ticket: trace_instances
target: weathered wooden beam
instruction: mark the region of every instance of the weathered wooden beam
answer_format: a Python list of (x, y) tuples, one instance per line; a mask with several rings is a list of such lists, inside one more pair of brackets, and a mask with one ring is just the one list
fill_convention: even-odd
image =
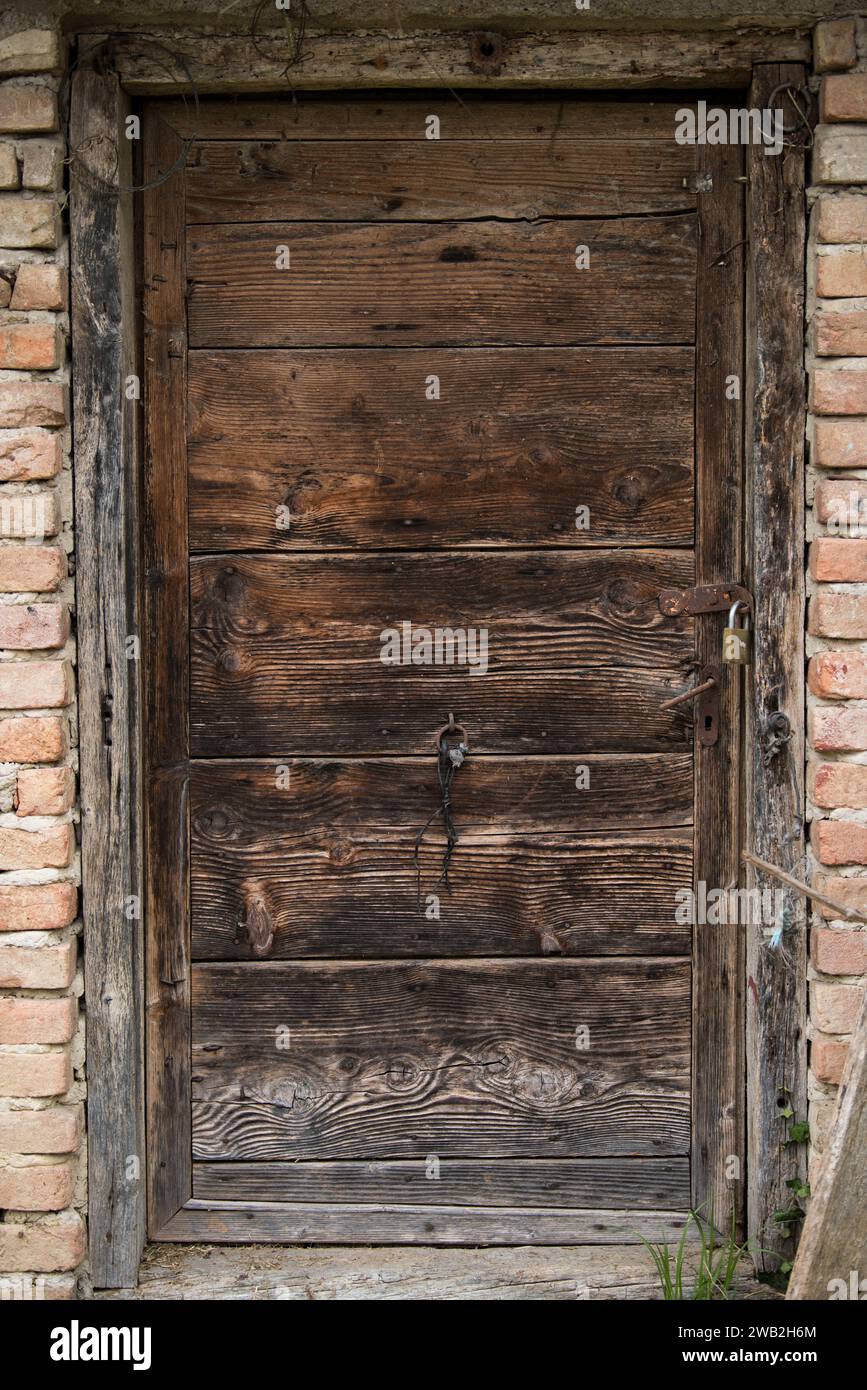
[(831, 1298), (864, 1299), (864, 1260), (867, 1201), (867, 993), (851, 1046), (840, 1088), (836, 1122), (815, 1195), (811, 1201), (786, 1297), (795, 1300), (823, 1300)]
[(134, 1281), (144, 1237), (144, 1163), (142, 1021), (141, 871), (139, 696), (137, 652), (127, 644), (139, 631), (137, 610), (136, 405), (125, 398), (125, 378), (136, 372), (131, 208), (129, 197), (112, 190), (130, 182), (130, 144), (121, 133), (127, 102), (116, 77), (80, 67), (72, 80), (71, 149), (72, 334), (75, 346), (74, 421), (80, 749), (83, 903), (88, 1038), (89, 1232), (92, 1276), (97, 1287), (119, 1287)]
[[(799, 813), (803, 805), (804, 450), (805, 399), (803, 361), (805, 209), (803, 151), (788, 145), (779, 157), (769, 157), (759, 146), (748, 148), (747, 233), (749, 240), (747, 291), (746, 471), (747, 581), (755, 596), (756, 612), (753, 665), (747, 676), (747, 739), (745, 763), (745, 841), (755, 855), (788, 871), (798, 870), (804, 847)], [(782, 909), (792, 922), (779, 951), (770, 951), (756, 928), (747, 934), (747, 1116), (748, 1230), (758, 1264), (767, 1269), (792, 1250), (791, 1241), (782, 1238), (773, 1211), (791, 1206), (790, 1180), (804, 1176), (804, 1147), (789, 1143), (787, 1112), (802, 1121), (806, 1114), (806, 922), (800, 894), (787, 887)], [(747, 104), (762, 109), (780, 84), (804, 82), (804, 68), (791, 63), (757, 67)], [(789, 716), (792, 739), (769, 758), (768, 719), (777, 711)]]
[(108, 39), (105, 35), (87, 36), (86, 47), (108, 42), (124, 87), (132, 93), (166, 95), (174, 92), (231, 93), (374, 87), (388, 88), (511, 87), (524, 84), (544, 88), (746, 87), (754, 64), (768, 60), (805, 61), (811, 54), (807, 33), (745, 29), (732, 32), (558, 32), (499, 36), (492, 53), (485, 53), (469, 33), (414, 33), (399, 37), (376, 33), (306, 34), (298, 63), (293, 63), (290, 40), (268, 35), (252, 38), (248, 30), (232, 37), (153, 32), (146, 36)]

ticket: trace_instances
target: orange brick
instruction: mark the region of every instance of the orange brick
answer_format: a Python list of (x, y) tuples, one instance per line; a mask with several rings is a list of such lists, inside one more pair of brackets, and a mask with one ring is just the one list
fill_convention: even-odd
[(77, 1022), (77, 1002), (71, 998), (32, 998), (0, 997), (0, 1044), (57, 1044), (69, 1042), (74, 1035)]
[(69, 636), (69, 612), (64, 605), (54, 603), (0, 604), (0, 648), (20, 650), (41, 650), (62, 647)]
[(827, 368), (815, 368), (811, 381), (811, 407), (814, 412), (825, 415), (856, 415), (867, 414), (867, 371), (851, 369), (834, 370)]
[(69, 419), (68, 389), (63, 383), (50, 381), (0, 381), (0, 427), (17, 429), (33, 426), (62, 427)]
[(0, 367), (17, 370), (50, 370), (59, 366), (62, 358), (61, 334), (58, 327), (54, 324), (36, 323), (24, 323), (0, 327)]
[[(72, 1068), (68, 1048), (59, 1051), (40, 1053), (0, 1052), (0, 1096), (38, 1098), (64, 1094), (69, 1089), (72, 1079)], [(4, 1267), (0, 1261), (0, 1268)]]
[(818, 419), (815, 425), (813, 460), (818, 467), (828, 468), (867, 467), (867, 421), (861, 420), (834, 421)]
[(20, 817), (61, 815), (70, 810), (74, 802), (75, 790), (75, 780), (72, 768), (64, 766), (20, 770), (18, 774), (16, 792), (16, 812)]
[(867, 933), (853, 929), (816, 928), (812, 934), (812, 959), (817, 970), (825, 974), (836, 975), (859, 975), (867, 973)]
[(0, 89), (0, 134), (25, 134), (48, 133), (57, 130), (59, 125), (57, 100), (54, 92), (45, 86), (29, 85), (12, 86), (5, 83)]
[(23, 947), (12, 945), (0, 944), (0, 989), (67, 989), (72, 982), (76, 964), (76, 945), (72, 939), (55, 946)]
[(72, 1153), (77, 1149), (81, 1136), (81, 1119), (79, 1110), (72, 1106), (54, 1106), (44, 1110), (0, 1111), (0, 1151), (18, 1154), (57, 1154)]
[(810, 571), (815, 579), (828, 582), (861, 582), (867, 580), (867, 539), (829, 538), (822, 537), (813, 542), (810, 548)]
[(44, 480), (56, 476), (61, 466), (61, 447), (59, 435), (36, 429), (28, 429), (0, 438), (0, 482)]
[(841, 538), (867, 539), (867, 483), (855, 478), (832, 479), (822, 478), (816, 486), (814, 498), (814, 515), (816, 520), (826, 526), (831, 534)]
[(78, 897), (76, 886), (70, 882), (63, 882), (35, 885), (0, 885), (0, 930), (5, 932), (24, 931), (49, 931), (63, 928), (71, 924), (77, 915)]
[(816, 235), (822, 242), (832, 244), (867, 243), (867, 197), (861, 194), (840, 193), (834, 195), (826, 194), (821, 196), (817, 202), (815, 215)]
[(811, 659), (808, 669), (808, 682), (810, 690), (819, 697), (827, 699), (856, 698), (867, 698), (867, 656), (855, 651), (824, 652)]
[(69, 1206), (73, 1196), (75, 1176), (75, 1164), (67, 1161), (63, 1163), (31, 1165), (16, 1167), (8, 1165), (0, 1166), (0, 1207), (9, 1211), (59, 1211)]
[(12, 311), (24, 311), (37, 310), (56, 311), (63, 310), (66, 305), (66, 292), (65, 275), (57, 265), (41, 263), (24, 263), (19, 266), (16, 276), (10, 307)]
[[(53, 660), (13, 661), (0, 662), (0, 709), (31, 709), (60, 708), (70, 703), (72, 694), (72, 665), (66, 660)], [(19, 759), (26, 762), (32, 759)]]
[(810, 601), (810, 616), (809, 631), (816, 635), (835, 638), (860, 639), (867, 637), (867, 596), (842, 592), (831, 592), (821, 591)]
[(827, 865), (860, 864), (867, 863), (867, 826), (855, 822), (823, 819), (812, 822), (811, 842), (816, 856), (820, 862)]
[(52, 491), (22, 493), (5, 493), (0, 501), (0, 534), (4, 540), (42, 540), (59, 532), (60, 520), (57, 494)]
[(838, 1035), (852, 1033), (856, 1024), (863, 994), (863, 986), (857, 985), (813, 981), (810, 986), (811, 1002), (811, 1017), (817, 1027), (823, 1032)]
[(815, 26), (813, 38), (813, 59), (814, 71), (818, 74), (848, 69), (854, 66), (857, 60), (855, 21), (852, 17), (823, 21)]
[(36, 716), (28, 718), (9, 718), (0, 720), (0, 761), (28, 763), (47, 763), (60, 761), (67, 752), (66, 721), (56, 716)]
[(825, 809), (849, 808), (858, 809), (867, 808), (867, 766), (847, 763), (811, 763), (809, 770), (810, 793), (815, 805)]
[(820, 118), (822, 122), (859, 122), (867, 120), (867, 74), (860, 73), (826, 76), (821, 84), (820, 99)]
[(815, 313), (813, 322), (814, 334), (814, 350), (818, 356), (867, 356), (867, 308), (863, 307), (864, 301), (859, 299), (851, 302), (820, 306)]
[(859, 247), (832, 246), (819, 249), (815, 259), (816, 275), (816, 292), (822, 298), (857, 297), (867, 294), (867, 248)]
[(65, 1213), (58, 1217), (47, 1217), (41, 1222), (29, 1222), (25, 1224), (0, 1223), (0, 1268), (11, 1273), (22, 1271), (50, 1272), (74, 1269), (83, 1260), (85, 1252), (85, 1230), (81, 1218), (75, 1213)]
[(811, 1070), (816, 1079), (822, 1082), (836, 1085), (840, 1083), (848, 1050), (848, 1044), (817, 1036), (812, 1039), (810, 1057)]
[(75, 843), (73, 827), (68, 823), (62, 823), (45, 830), (34, 830), (0, 827), (0, 870), (36, 869), (66, 867), (70, 863)]
[(829, 707), (812, 709), (809, 717), (811, 740), (816, 751), (867, 751), (867, 710), (859, 708)]
[(8, 593), (43, 592), (57, 589), (67, 576), (66, 554), (57, 546), (15, 545), (0, 545), (0, 592)]

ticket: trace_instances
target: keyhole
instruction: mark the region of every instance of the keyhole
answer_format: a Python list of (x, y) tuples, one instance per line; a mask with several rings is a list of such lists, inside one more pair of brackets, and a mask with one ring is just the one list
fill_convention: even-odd
[(489, 41), (483, 41), (480, 46), (481, 55), (487, 58), (492, 57), (495, 51), (494, 45)]

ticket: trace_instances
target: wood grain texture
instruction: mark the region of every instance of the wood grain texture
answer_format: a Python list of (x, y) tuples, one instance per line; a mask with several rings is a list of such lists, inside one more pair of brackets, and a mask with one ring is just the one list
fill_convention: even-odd
[[(504, 1157), (685, 1154), (689, 1135), (689, 961), (668, 958), (534, 961), (199, 964), (193, 969), (193, 1034), (194, 1154), (197, 1158), (312, 1159), (445, 1156)], [(575, 1029), (588, 1028), (589, 1048), (578, 1050)]]
[[(803, 151), (790, 147), (783, 158), (761, 160), (756, 150), (749, 151), (749, 224), (752, 243), (748, 283), (749, 347), (747, 393), (748, 575), (756, 599), (757, 621), (747, 712), (748, 753), (745, 762), (746, 845), (760, 857), (802, 877), (803, 825), (798, 819), (804, 800), (804, 577), (802, 561), (804, 529), (804, 428), (806, 399), (803, 363), (805, 207)], [(772, 1212), (792, 1205), (788, 1181), (805, 1178), (804, 1146), (789, 1144), (784, 1110), (791, 1108), (799, 1120), (807, 1117), (807, 930), (803, 904), (798, 894), (784, 889), (783, 909), (792, 923), (783, 955), (768, 950), (762, 932), (747, 935), (746, 990), (749, 1229), (763, 1268), (776, 1268), (777, 1256), (791, 1257), (793, 1242), (782, 1239)], [(804, 82), (805, 70), (797, 65), (771, 64), (756, 70), (749, 104), (763, 107), (778, 84)], [(778, 710), (789, 716), (793, 740), (765, 767), (767, 720)], [(781, 889), (778, 882), (764, 879), (762, 885)]]
[(527, 219), (561, 216), (617, 216), (692, 210), (696, 196), (685, 191), (685, 182), (695, 166), (695, 147), (675, 144), (673, 113), (670, 145), (617, 138), (616, 124), (607, 143), (550, 140), (412, 141), (358, 142), (349, 159), (344, 140), (199, 142), (186, 167), (188, 223), (295, 221), (342, 221), (397, 222), (484, 218)]
[[(486, 222), (385, 225), (313, 223), (226, 224), (188, 228), (189, 330), (191, 347), (447, 345), (476, 344), (693, 343), (695, 327), (695, 216), (514, 223)], [(576, 269), (576, 245), (590, 247), (589, 267)], [(277, 269), (278, 245), (289, 249), (289, 268)]]
[[(83, 909), (88, 1028), (89, 1257), (95, 1285), (119, 1287), (133, 1282), (145, 1237), (144, 1186), (128, 1179), (129, 1157), (145, 1158), (141, 923), (129, 921), (124, 907), (142, 892), (142, 833), (139, 663), (127, 660), (127, 635), (139, 632), (136, 410), (124, 398), (124, 380), (138, 369), (134, 331), (135, 297), (132, 279), (132, 214), (129, 199), (108, 193), (77, 166), (70, 172), (71, 310), (77, 357), (74, 384), (75, 510), (83, 544), (77, 548), (76, 579)], [(128, 106), (115, 77), (81, 67), (73, 76), (70, 135), (73, 147), (88, 149), (87, 168), (107, 183), (131, 184), (129, 144), (119, 136)]]
[(685, 1157), (582, 1159), (496, 1159), (488, 1160), (444, 1159), (433, 1164), (426, 1157), (416, 1161), (269, 1163), (199, 1163), (194, 1165), (193, 1196), (202, 1201), (365, 1203), (388, 1205), (561, 1208), (651, 1211), (689, 1208), (689, 1163)]
[[(328, 547), (377, 548), (511, 544), (572, 547), (604, 544), (689, 546), (693, 543), (693, 434), (694, 354), (688, 348), (611, 349), (425, 349), (193, 352), (189, 364), (189, 476), (190, 546), (195, 552)], [(425, 398), (430, 375), (439, 378), (439, 400)], [(589, 508), (589, 525), (578, 529), (575, 509)]]
[[(538, 91), (495, 95), (483, 91), (461, 93), (436, 88), (420, 93), (356, 93), (350, 100), (340, 92), (295, 92), (293, 100), (215, 99), (202, 103), (197, 112), (190, 102), (169, 99), (150, 102), (150, 107), (178, 133), (197, 142), (250, 140), (267, 141), (415, 141), (429, 145), (427, 116), (438, 115), (440, 142), (470, 141), (499, 143), (503, 141), (544, 142), (557, 154), (562, 143), (625, 141), (672, 143), (676, 111), (692, 104), (688, 101), (620, 101), (601, 95), (585, 101), (579, 91), (565, 96)], [(683, 206), (694, 206), (692, 194)]]
[[(303, 84), (308, 90), (447, 86), (453, 88), (589, 88), (616, 89), (746, 87), (754, 63), (771, 60), (810, 61), (810, 34), (742, 27), (732, 32), (671, 30), (667, 32), (550, 31), (509, 35), (502, 63), (496, 72), (481, 75), (473, 62), (469, 34), (459, 40), (451, 31), (402, 36), (372, 33), (307, 34), (304, 45)], [(133, 36), (113, 36), (113, 53), (123, 85), (130, 93), (177, 97), (178, 91), (189, 92), (191, 81), (199, 93), (287, 93), (287, 44), (251, 39), (248, 28), (238, 35), (187, 36), (180, 42), (176, 31), (148, 30), (152, 43), (145, 47)], [(166, 53), (180, 53), (184, 65), (168, 63)], [(105, 35), (88, 35), (88, 43), (101, 44)]]
[[(691, 557), (681, 552), (586, 552), (293, 556), (198, 557), (190, 563), (192, 614), (191, 732), (194, 756), (355, 753), (428, 752), (436, 729), (459, 707), (476, 751), (547, 752), (654, 750), (683, 747), (685, 727), (658, 706), (684, 680), (691, 653), (688, 623), (660, 615), (656, 594), (689, 573)], [(383, 665), (383, 634), (405, 622), (430, 628), (488, 630), (488, 673), (470, 674), (469, 664)], [(599, 718), (604, 710), (628, 712), (628, 719)]]
[[(824, 1300), (832, 1297), (864, 1300), (865, 1215), (867, 1208), (867, 1007), (866, 993), (857, 1026), (850, 1042), (846, 1065), (839, 1090), (836, 1118), (827, 1153), (822, 1156), (821, 1175), (814, 1195), (811, 1199), (786, 1295), (791, 1300)], [(858, 1285), (853, 1293), (852, 1270)]]
[[(262, 898), (274, 927), (273, 958), (504, 955), (537, 955), (556, 946), (564, 955), (687, 953), (690, 928), (675, 922), (676, 892), (691, 885), (692, 831), (656, 830), (579, 839), (580, 832), (666, 822), (689, 815), (690, 758), (673, 756), (589, 759), (589, 788), (575, 789), (575, 759), (469, 759), (453, 791), (460, 838), (453, 862), (451, 894), (439, 885), (444, 837), (438, 822), (427, 831), (421, 853), (422, 911), (418, 907), (414, 839), (437, 806), (433, 759), (327, 762), (195, 764), (191, 777), (192, 885), (192, 950), (195, 959), (250, 959), (250, 947), (239, 928), (253, 898)], [(440, 920), (425, 918), (425, 895), (434, 891), (440, 898)]]
[(367, 1203), (354, 1204), (221, 1202), (192, 1199), (164, 1229), (160, 1238), (207, 1243), (254, 1241), (306, 1244), (343, 1242), (395, 1244), (489, 1245), (638, 1243), (642, 1238), (678, 1242), (687, 1216), (681, 1211), (605, 1210), (517, 1207), (384, 1206)]
[[(188, 752), (188, 651), (187, 502), (184, 421), (186, 388), (185, 375), (184, 259), (182, 179), (174, 175), (143, 194), (143, 306), (145, 377), (145, 446), (143, 536), (147, 758), (146, 763), (147, 851), (146, 903), (148, 1118), (149, 1134), (148, 1207), (150, 1232), (160, 1228), (185, 1201), (191, 1188), (189, 1043), (188, 798), (186, 759)], [(143, 127), (145, 181), (154, 181), (177, 160), (180, 147), (177, 135), (156, 119), (146, 118)]]
[[(742, 561), (742, 420), (740, 400), (728, 400), (727, 383), (732, 374), (743, 380), (743, 203), (739, 179), (743, 168), (743, 151), (737, 146), (707, 146), (701, 165), (713, 176), (714, 190), (700, 198), (701, 228), (697, 320), (696, 414), (697, 533), (696, 580), (701, 584), (739, 580)], [(693, 942), (693, 1125), (692, 1173), (694, 1205), (727, 1230), (733, 1213), (739, 1220), (743, 1202), (743, 928), (696, 925)], [(740, 667), (724, 667), (720, 697), (720, 735), (713, 748), (696, 747), (696, 881), (721, 889), (739, 880)], [(716, 614), (696, 619), (696, 652), (701, 662), (721, 662), (723, 620)]]

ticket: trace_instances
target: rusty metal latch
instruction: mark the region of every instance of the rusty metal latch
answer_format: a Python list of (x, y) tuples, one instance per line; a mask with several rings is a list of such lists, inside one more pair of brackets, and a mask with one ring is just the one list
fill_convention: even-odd
[(740, 584), (716, 584), (683, 589), (668, 589), (661, 591), (658, 597), (659, 610), (667, 617), (674, 617), (683, 614), (694, 616), (715, 612), (729, 611), (735, 602), (745, 605), (750, 614), (754, 616), (754, 600), (752, 594)]
[(698, 739), (702, 747), (712, 747), (717, 743), (719, 732), (720, 682), (721, 678), (720, 668), (715, 665), (703, 665), (699, 671), (699, 678), (696, 685), (682, 694), (664, 702), (660, 708), (667, 711), (693, 699), (697, 700), (695, 718)]

